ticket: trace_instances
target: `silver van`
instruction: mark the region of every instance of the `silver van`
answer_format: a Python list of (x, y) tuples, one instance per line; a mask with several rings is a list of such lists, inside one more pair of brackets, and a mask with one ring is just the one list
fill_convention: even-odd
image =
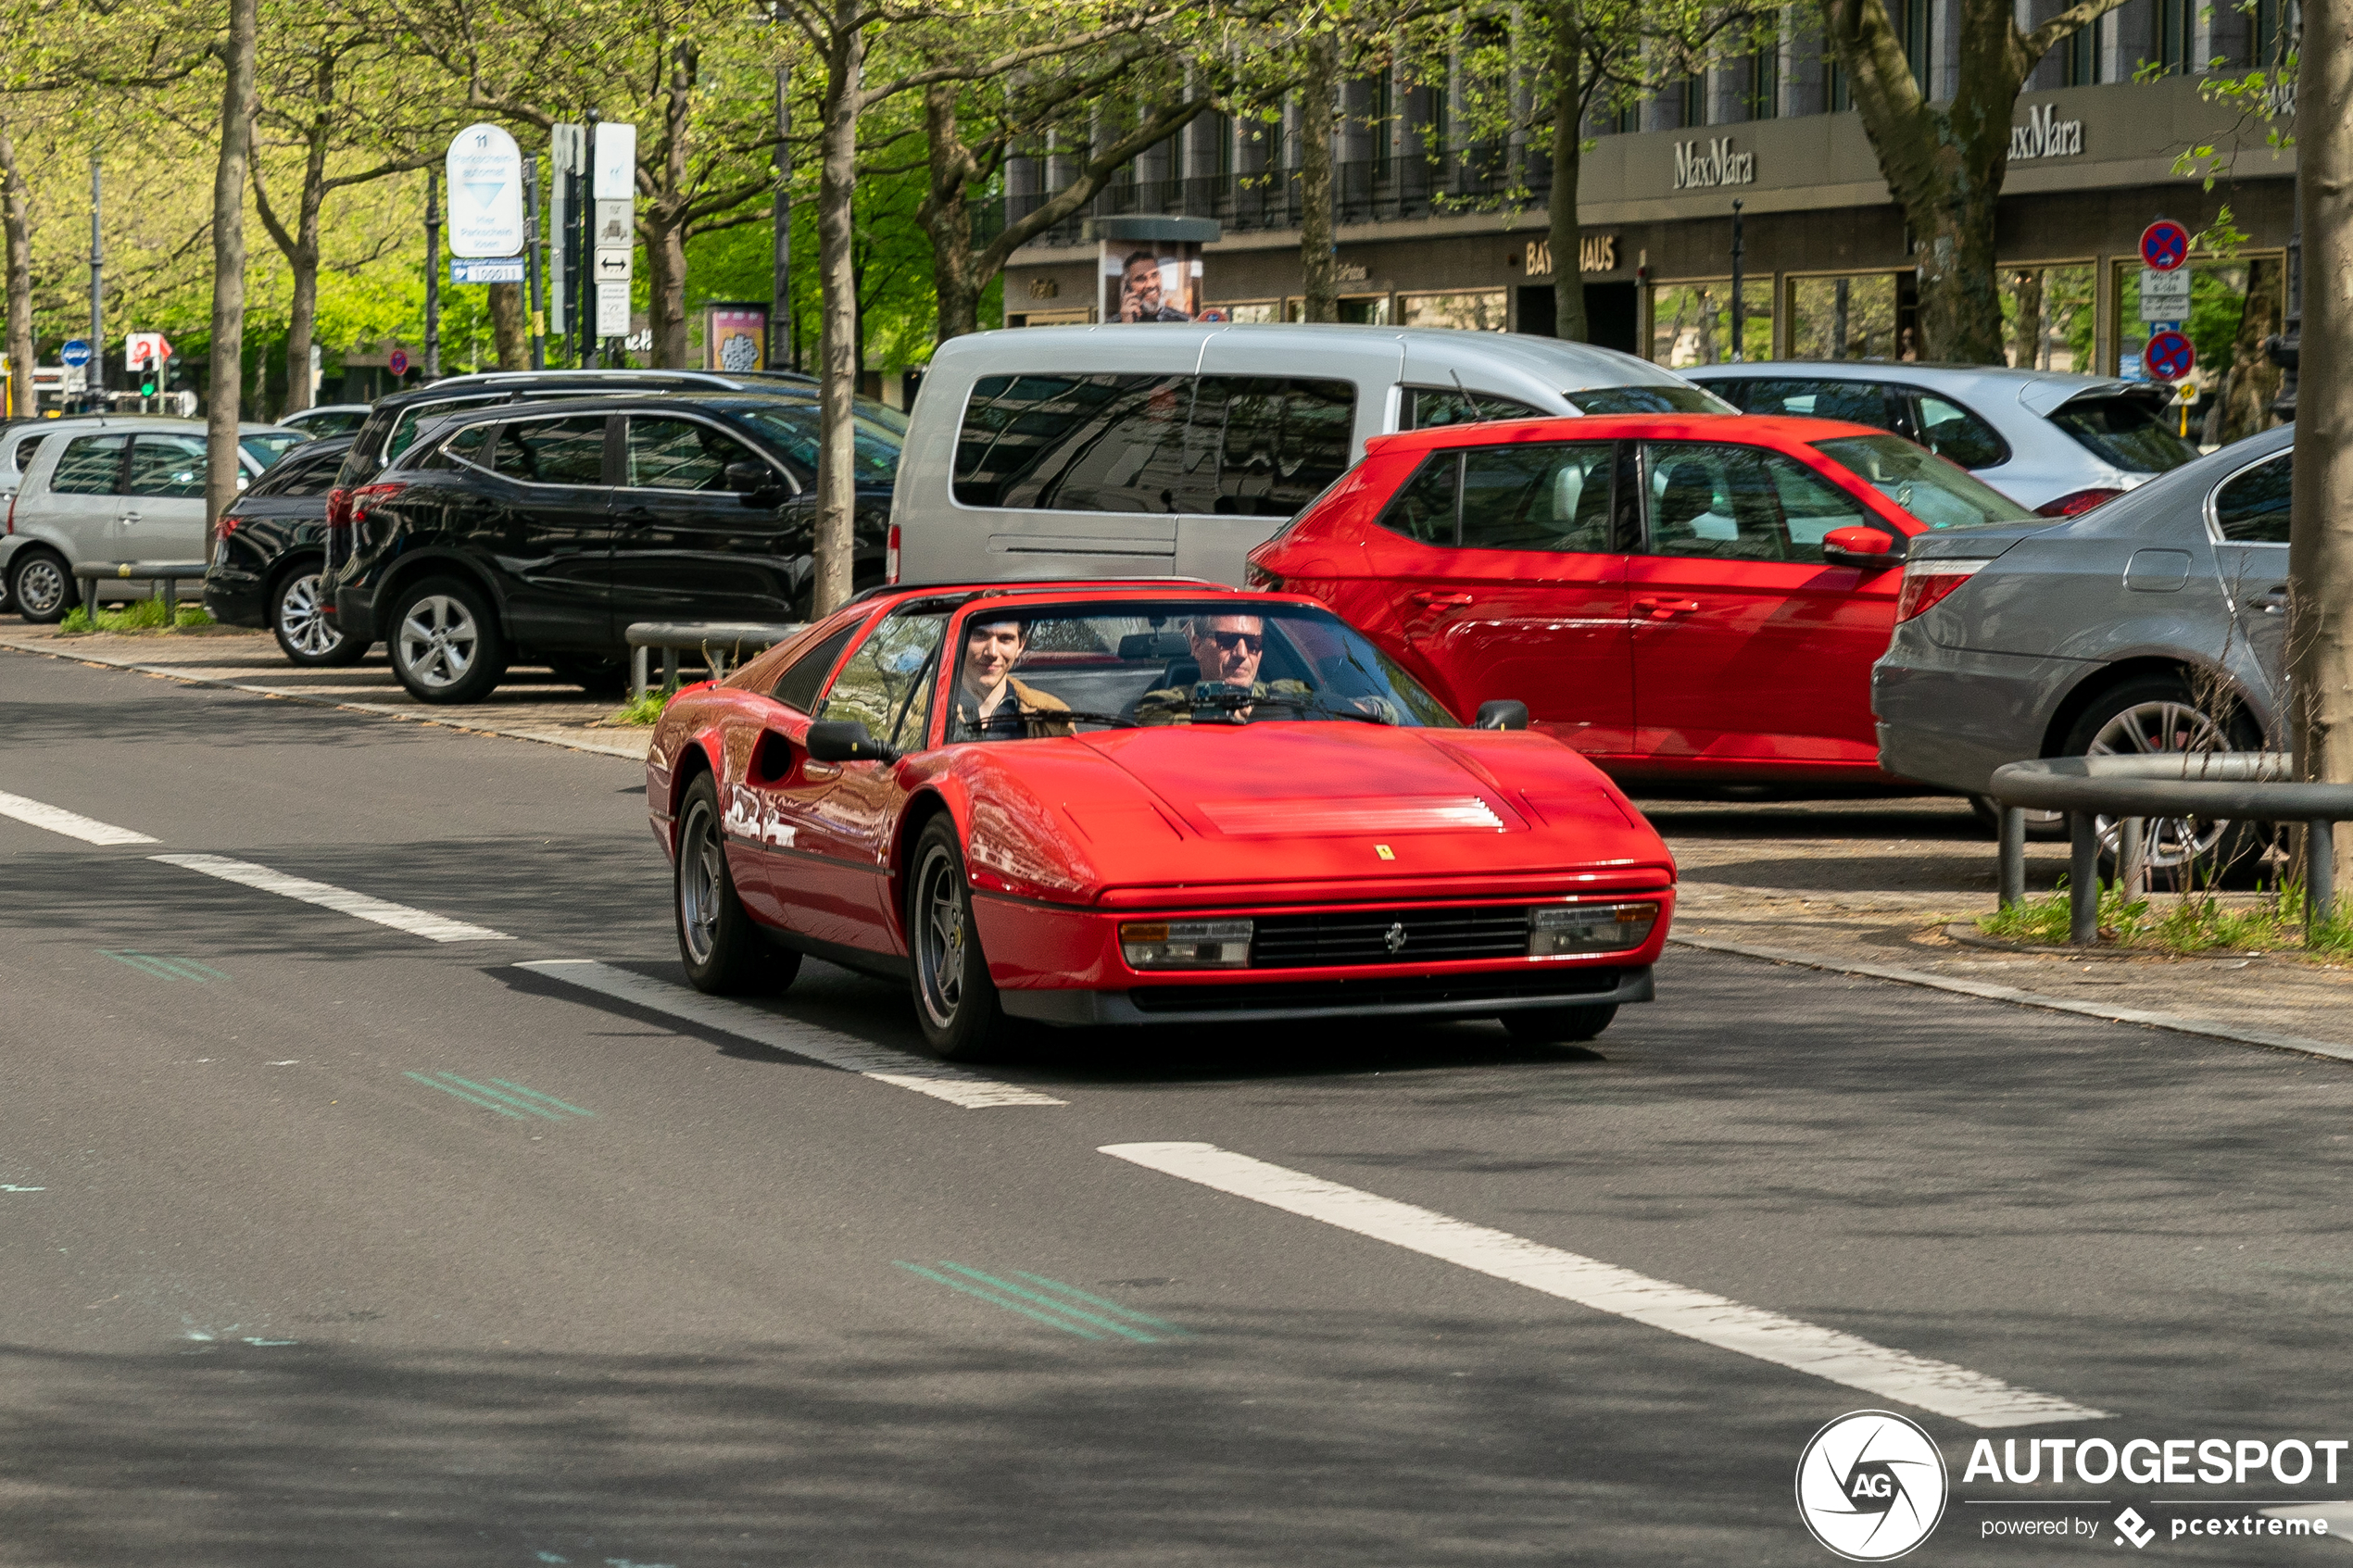
[(1728, 405), (1667, 370), (1617, 351), (1534, 336), (1349, 325), (1167, 323), (1018, 329), (960, 336), (937, 350), (912, 411), (890, 513), (899, 582), (918, 583), (1107, 576), (1183, 576), (1241, 584), (1246, 555), (1353, 465), (1370, 436), (1480, 420), (1602, 413), (1732, 411)]

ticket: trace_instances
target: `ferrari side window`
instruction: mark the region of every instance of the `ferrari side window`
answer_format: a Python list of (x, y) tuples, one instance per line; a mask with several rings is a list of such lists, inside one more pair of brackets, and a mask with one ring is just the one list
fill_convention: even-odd
[(843, 665), (816, 717), (828, 721), (862, 721), (872, 735), (880, 740), (905, 734), (921, 734), (925, 696), (930, 687), (948, 617), (943, 610), (895, 614), (886, 617)]
[(826, 678), (849, 638), (860, 629), (853, 621), (794, 660), (778, 680), (771, 695), (776, 700), (803, 713), (813, 714)]

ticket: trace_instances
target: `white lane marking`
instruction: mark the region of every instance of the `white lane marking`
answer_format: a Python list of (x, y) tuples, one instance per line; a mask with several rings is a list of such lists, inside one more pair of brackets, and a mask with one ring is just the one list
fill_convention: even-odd
[(159, 842), (153, 836), (84, 817), (75, 812), (12, 794), (0, 791), (0, 814), (36, 827), (96, 845), (143, 844)]
[(525, 961), (517, 967), (634, 1004), (640, 1007), (970, 1109), (1009, 1106), (1063, 1106), (1064, 1100), (865, 1042), (848, 1035), (589, 960)]
[(206, 854), (166, 854), (149, 859), (331, 909), (438, 942), (512, 940), (507, 934), (226, 857)]
[(1588, 1307), (1986, 1428), (2108, 1418), (2107, 1413), (1950, 1364), (1936, 1361), (1493, 1230), (1201, 1143), (1140, 1143), (1105, 1146), (1100, 1151), (1159, 1172), (1447, 1261)]

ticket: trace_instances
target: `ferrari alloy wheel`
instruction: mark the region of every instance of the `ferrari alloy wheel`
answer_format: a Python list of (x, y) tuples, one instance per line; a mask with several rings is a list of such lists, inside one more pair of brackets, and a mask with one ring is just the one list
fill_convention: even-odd
[(681, 958), (690, 981), (698, 990), (716, 995), (782, 990), (793, 981), (800, 962), (799, 953), (772, 947), (761, 935), (737, 897), (725, 858), (716, 785), (707, 771), (689, 785), (678, 819), (673, 873), (674, 904)]
[(271, 596), (271, 623), (281, 649), (294, 664), (309, 667), (337, 667), (356, 662), (367, 649), (344, 637), (332, 616), (327, 613), (323, 592), (325, 574), (316, 563), (296, 567), (277, 582)]
[(1618, 1006), (1613, 1003), (1597, 1006), (1569, 1007), (1518, 1011), (1504, 1014), (1501, 1021), (1514, 1039), (1531, 1043), (1583, 1043), (1598, 1037), (1615, 1019)]
[(971, 893), (953, 820), (944, 813), (933, 818), (919, 835), (912, 859), (914, 872), (909, 883), (907, 923), (917, 1017), (928, 1050), (943, 1060), (972, 1060), (1001, 1047), (1010, 1033), (974, 926)]
[(485, 697), (505, 673), (505, 651), (500, 634), (480, 593), (470, 585), (443, 578), (421, 583), (405, 593), (389, 621), (388, 646), (395, 671), (405, 688), (420, 701), (432, 704), (471, 703)]
[[(2217, 719), (2183, 678), (2156, 674), (2127, 681), (2095, 700), (2070, 730), (2063, 756), (2132, 756), (2255, 749), (2262, 745), (2259, 733), (2245, 716)], [(2143, 852), (2152, 887), (2179, 889), (2193, 885), (2215, 885), (2259, 869), (2266, 832), (2252, 822), (2185, 817), (2143, 819)], [(2103, 814), (2097, 818), (2103, 877), (2115, 877), (2120, 836), (2120, 819)]]
[(31, 550), (20, 557), (9, 577), (9, 598), (21, 618), (32, 623), (57, 623), (81, 600), (75, 583), (61, 559), (47, 550)]

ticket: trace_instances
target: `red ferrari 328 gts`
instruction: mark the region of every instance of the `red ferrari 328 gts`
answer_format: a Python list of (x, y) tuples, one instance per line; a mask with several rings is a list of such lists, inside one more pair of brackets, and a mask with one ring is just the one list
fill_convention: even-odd
[(682, 691), (659, 721), (648, 760), (648, 811), (673, 863), (681, 955), (692, 981), (707, 992), (782, 988), (806, 954), (910, 983), (929, 1048), (951, 1060), (983, 1053), (1018, 1021), (1067, 1024), (1244, 1022), (1364, 1015), (1498, 1018), (1524, 1039), (1591, 1039), (1625, 1002), (1646, 1001), (1671, 914), (1676, 868), (1653, 828), (1593, 767), (1554, 738), (1529, 732), (1523, 705), (1495, 700), (1466, 729), (1391, 660), (1323, 607), (1302, 598), (1159, 581), (885, 589), (866, 596), (720, 682)]

